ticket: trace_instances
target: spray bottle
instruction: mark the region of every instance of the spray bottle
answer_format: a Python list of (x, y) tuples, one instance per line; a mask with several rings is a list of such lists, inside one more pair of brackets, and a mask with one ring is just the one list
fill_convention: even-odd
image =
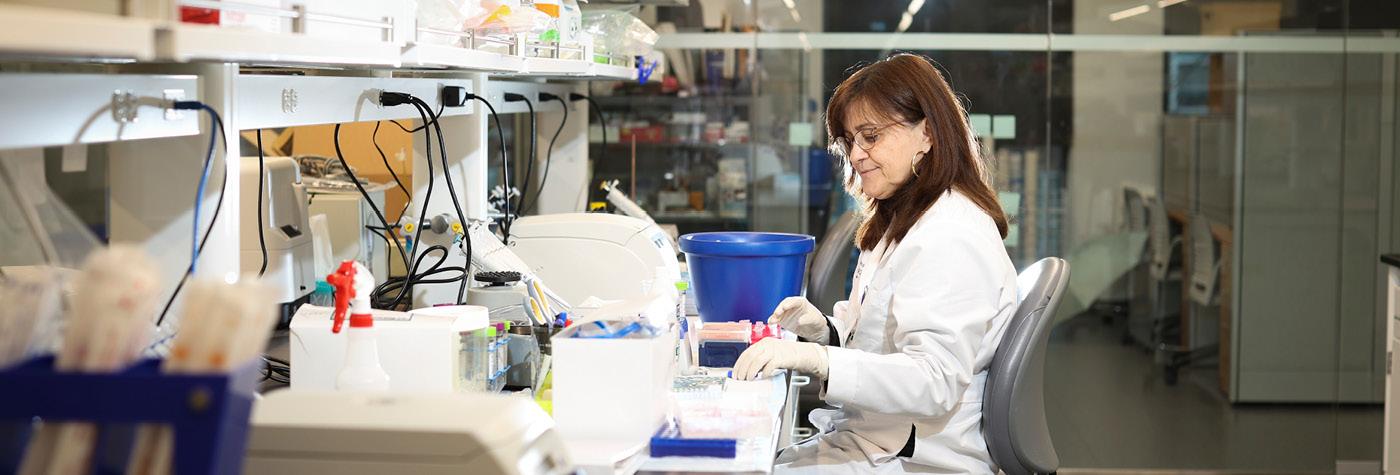
[(389, 377), (380, 364), (369, 299), (374, 287), (373, 277), (369, 270), (357, 262), (348, 260), (343, 262), (334, 272), (326, 277), (326, 282), (335, 287), (335, 307), (332, 333), (340, 333), (348, 309), (350, 325), (344, 365), (337, 377), (336, 386), (339, 391), (386, 391), (389, 387)]

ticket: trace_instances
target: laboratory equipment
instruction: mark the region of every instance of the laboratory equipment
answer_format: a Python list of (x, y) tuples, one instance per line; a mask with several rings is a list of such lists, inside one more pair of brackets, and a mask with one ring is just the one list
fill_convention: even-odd
[[(448, 306), (418, 309), (407, 312), (372, 310), (381, 365), (390, 378), (390, 391), (445, 392), (481, 389), (482, 375), (470, 372), (475, 366), (469, 365), (463, 360), (483, 361), (487, 343), (484, 339), (488, 323), (486, 308), (474, 306)], [(335, 388), (335, 379), (344, 362), (346, 339), (331, 332), (333, 309), (303, 304), (291, 321), (290, 354), (292, 367), (291, 390), (331, 390)]]
[(336, 379), (336, 389), (351, 391), (384, 391), (389, 388), (390, 378), (380, 364), (379, 352), (369, 300), (374, 288), (374, 282), (367, 268), (355, 261), (344, 261), (335, 272), (326, 277), (326, 281), (335, 287), (335, 305), (331, 333), (339, 333), (348, 311), (350, 327), (348, 331), (344, 363)]
[(679, 425), (674, 421), (668, 421), (650, 440), (649, 448), (651, 457), (684, 456), (730, 458), (735, 458), (737, 451), (737, 440), (733, 438), (688, 438), (681, 431)]
[(680, 238), (681, 250), (686, 254), (688, 266), (701, 318), (707, 322), (750, 320), (765, 320), (783, 299), (801, 294), (808, 253), (815, 248), (815, 239), (811, 236), (796, 234), (748, 232), (691, 233)]
[[(668, 394), (672, 386), (678, 341), (676, 326), (658, 331), (651, 337), (623, 338), (584, 338), (577, 335), (594, 325), (590, 323), (577, 323), (552, 337), (553, 355), (553, 414), (560, 433), (566, 438), (634, 444), (640, 448), (653, 435), (664, 420), (669, 404)], [(643, 336), (647, 332), (632, 332)]]
[(322, 391), (281, 391), (269, 394), (254, 406), (245, 470), (249, 473), (271, 474), (332, 473), (348, 475), (393, 473), (436, 474), (472, 473), (486, 475), (542, 474), (546, 475), (572, 473), (572, 464), (551, 420), (531, 399), (488, 394), (395, 394), (368, 396)]
[[(264, 157), (262, 179), (258, 179), (259, 157), (242, 157), (240, 178), (240, 267), (246, 271), (253, 272), (261, 268), (264, 244), (266, 249), (267, 267), (262, 279), (275, 289), (274, 299), (283, 304), (280, 322), (284, 322), (299, 305), (308, 301), (315, 287), (316, 280), (306, 191), (302, 184), (298, 165), (294, 159), (287, 157)], [(263, 194), (259, 196), (259, 181), (263, 181)], [(260, 223), (259, 218), (259, 202), (262, 209)]]
[(525, 285), (521, 283), (522, 276), (518, 272), (508, 271), (494, 271), (490, 272), (478, 272), (472, 277), (475, 282), (487, 284), (485, 286), (468, 288), (466, 303), (473, 305), (482, 306), (492, 311), (513, 306), (518, 307), (526, 305), (530, 297), (529, 292)]
[[(323, 215), (327, 218), (325, 230), (330, 243), (333, 262), (355, 260), (364, 263), (372, 272), (376, 282), (383, 282), (389, 277), (390, 259), (399, 259), (395, 249), (386, 247), (387, 243), (373, 234), (368, 226), (381, 226), (373, 210), (356, 189), (330, 189), (312, 186), (308, 187), (309, 201), (308, 210), (310, 216)], [(366, 185), (368, 195), (379, 209), (385, 209), (385, 190), (388, 185)], [(313, 227), (312, 233), (321, 231)]]
[(619, 180), (605, 181), (601, 184), (601, 189), (606, 192), (606, 198), (617, 210), (628, 216), (646, 221), (658, 226), (666, 235), (669, 239), (673, 250), (678, 249), (678, 227), (673, 224), (659, 224), (639, 205), (619, 189)]
[(739, 357), (749, 346), (764, 338), (781, 338), (781, 328), (777, 323), (753, 322), (742, 320), (738, 322), (713, 322), (703, 323), (698, 332), (699, 350), (697, 361), (700, 366), (718, 368), (732, 368)]
[(589, 297), (608, 299), (625, 299), (645, 295), (653, 284), (671, 286), (681, 280), (675, 251), (666, 235), (652, 223), (625, 216), (595, 213), (567, 213), (561, 214), (522, 217), (513, 224), (511, 250), (567, 301), (580, 302)]

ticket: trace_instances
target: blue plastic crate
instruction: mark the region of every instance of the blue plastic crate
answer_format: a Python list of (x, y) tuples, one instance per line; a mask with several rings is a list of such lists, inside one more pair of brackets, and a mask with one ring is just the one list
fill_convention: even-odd
[(167, 374), (160, 371), (161, 360), (145, 359), (117, 373), (76, 373), (55, 371), (52, 355), (33, 359), (0, 373), (0, 387), (13, 389), (0, 392), (0, 451), (0, 470), (10, 474), (17, 470), (34, 418), (64, 422), (90, 422), (100, 426), (100, 434), (93, 467), (95, 473), (123, 473), (130, 454), (131, 432), (140, 423), (168, 424), (174, 427), (175, 438), (173, 468), (176, 474), (240, 474), (245, 451), (253, 399), (260, 375), (257, 361), (228, 374)]

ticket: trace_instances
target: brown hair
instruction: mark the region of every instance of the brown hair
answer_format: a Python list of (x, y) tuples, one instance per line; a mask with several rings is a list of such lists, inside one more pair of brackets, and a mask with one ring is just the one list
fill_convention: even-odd
[(865, 107), (884, 118), (911, 124), (927, 119), (925, 132), (932, 142), (930, 150), (915, 166), (916, 173), (889, 198), (878, 201), (863, 194), (856, 180), (859, 174), (855, 173), (849, 160), (842, 159), (848, 193), (862, 202), (867, 215), (856, 237), (857, 246), (863, 250), (872, 250), (882, 238), (894, 243), (900, 242), (921, 216), (947, 191), (955, 190), (965, 195), (992, 218), (1004, 239), (1008, 231), (1007, 218), (990, 183), (975, 141), (969, 129), (964, 108), (942, 75), (927, 57), (901, 53), (861, 68), (836, 87), (826, 112), (827, 135), (833, 139), (847, 135), (846, 116), (851, 107)]

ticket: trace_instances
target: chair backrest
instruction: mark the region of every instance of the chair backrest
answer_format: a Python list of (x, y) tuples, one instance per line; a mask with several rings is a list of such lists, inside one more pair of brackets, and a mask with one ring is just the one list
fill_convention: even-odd
[(1148, 216), (1147, 203), (1144, 194), (1140, 189), (1128, 185), (1124, 190), (1125, 218), (1125, 228), (1129, 231), (1144, 231), (1148, 229)]
[(1192, 216), (1190, 227), (1191, 245), (1191, 270), (1189, 294), (1191, 299), (1201, 305), (1211, 305), (1214, 297), (1218, 276), (1218, 259), (1214, 237), (1212, 233), (1209, 220), (1200, 215)]
[(828, 309), (838, 301), (843, 300), (847, 297), (845, 279), (849, 274), (848, 270), (851, 252), (854, 245), (854, 236), (860, 224), (859, 215), (853, 211), (847, 211), (829, 228), (814, 253), (808, 275), (807, 292), (808, 300), (819, 308)]
[(1160, 198), (1148, 198), (1148, 210), (1149, 230), (1148, 239), (1150, 252), (1149, 271), (1152, 278), (1159, 281), (1165, 279), (1170, 266), (1173, 247), (1170, 222), (1165, 207)]
[(993, 461), (1008, 475), (1057, 472), (1059, 460), (1050, 437), (1045, 415), (1043, 392), (1045, 356), (1051, 324), (1069, 279), (1069, 264), (1062, 259), (1051, 257), (1040, 260), (1023, 271), (1017, 278), (1019, 304), (996, 351), (988, 373), (983, 398), (982, 430)]

